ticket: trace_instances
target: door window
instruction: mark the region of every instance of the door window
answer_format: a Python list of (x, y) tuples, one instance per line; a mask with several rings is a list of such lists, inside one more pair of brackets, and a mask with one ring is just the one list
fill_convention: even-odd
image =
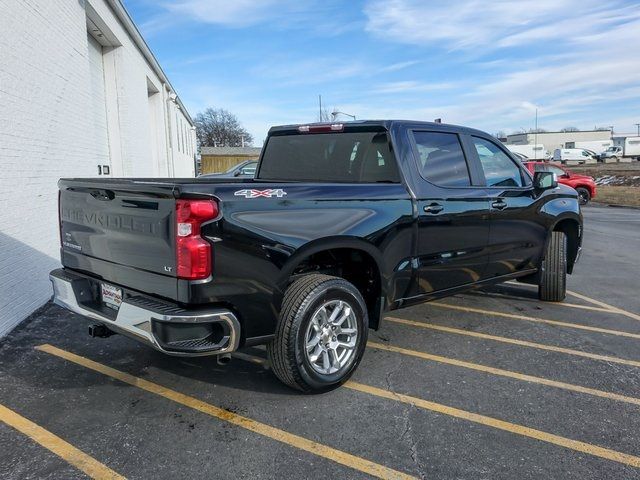
[(486, 180), (488, 187), (521, 187), (525, 185), (525, 178), (520, 169), (510, 157), (491, 141), (477, 137), (472, 137), (473, 143), (478, 154)]
[(436, 185), (451, 187), (466, 187), (471, 185), (469, 171), (459, 139), (457, 134), (434, 132), (424, 132), (416, 131), (414, 136), (418, 153), (418, 167), (423, 178)]

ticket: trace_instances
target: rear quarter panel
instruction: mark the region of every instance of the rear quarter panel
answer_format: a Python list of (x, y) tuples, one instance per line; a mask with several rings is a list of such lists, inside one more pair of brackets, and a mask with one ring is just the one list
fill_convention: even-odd
[(179, 281), (179, 296), (192, 303), (227, 303), (236, 308), (243, 323), (244, 337), (259, 337), (273, 333), (282, 297), (290, 274), (298, 263), (310, 254), (323, 249), (346, 247), (362, 249), (374, 257), (382, 274), (383, 290), (387, 296), (396, 295), (394, 282), (404, 264), (410, 271), (410, 260), (413, 250), (413, 236), (412, 201), (406, 189), (402, 184), (273, 184), (254, 182), (249, 187), (256, 190), (282, 189), (286, 194), (279, 198), (248, 198), (238, 193), (248, 185), (225, 185), (202, 187), (221, 201), (222, 218), (203, 227), (203, 232), (213, 244), (214, 258), (214, 271), (212, 281), (200, 283)]

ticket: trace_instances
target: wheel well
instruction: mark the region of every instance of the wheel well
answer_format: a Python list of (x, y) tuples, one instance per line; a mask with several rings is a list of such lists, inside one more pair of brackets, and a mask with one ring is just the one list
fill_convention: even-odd
[(309, 273), (323, 273), (343, 278), (351, 283), (358, 289), (365, 301), (369, 316), (369, 326), (374, 329), (378, 328), (382, 307), (380, 300), (382, 294), (381, 277), (379, 268), (374, 258), (368, 253), (363, 250), (352, 248), (335, 248), (317, 252), (307, 257), (300, 262), (293, 271), (292, 278)]
[(567, 266), (568, 274), (572, 272), (578, 253), (580, 233), (580, 225), (575, 220), (565, 219), (556, 224), (553, 230), (565, 233), (567, 240)]

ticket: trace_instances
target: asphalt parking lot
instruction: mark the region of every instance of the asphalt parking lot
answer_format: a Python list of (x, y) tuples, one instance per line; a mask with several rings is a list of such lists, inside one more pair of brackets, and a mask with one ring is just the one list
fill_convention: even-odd
[(6, 479), (49, 478), (318, 478), (527, 478), (640, 479), (640, 261), (640, 210), (590, 206), (585, 209), (585, 240), (583, 256), (568, 284), (571, 293), (563, 304), (540, 303), (533, 288), (518, 284), (506, 284), (391, 313), (380, 332), (371, 332), (369, 348), (358, 371), (346, 386), (325, 395), (303, 396), (286, 388), (270, 373), (262, 348), (243, 349), (229, 365), (219, 366), (213, 358), (177, 359), (162, 355), (121, 336), (93, 340), (86, 335), (87, 322), (53, 305), (45, 306), (0, 343), (0, 450), (0, 477)]

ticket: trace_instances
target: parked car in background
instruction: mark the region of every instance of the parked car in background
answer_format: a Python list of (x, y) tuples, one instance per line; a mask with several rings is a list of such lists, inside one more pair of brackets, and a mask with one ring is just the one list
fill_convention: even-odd
[(586, 149), (578, 148), (565, 148), (554, 150), (553, 160), (557, 162), (575, 164), (590, 164), (597, 163), (598, 160), (594, 152)]
[(257, 160), (247, 160), (233, 167), (225, 172), (221, 173), (216, 173), (206, 174), (200, 175), (200, 177), (211, 178), (253, 178), (255, 174), (258, 162)]
[(599, 140), (597, 141), (590, 141), (568, 142), (564, 144), (565, 148), (576, 148), (583, 149), (595, 152), (597, 157), (601, 154), (608, 148), (614, 145), (613, 140)]
[(551, 172), (556, 174), (559, 183), (572, 187), (578, 192), (580, 204), (585, 205), (596, 196), (596, 184), (594, 179), (589, 176), (576, 174), (561, 166), (554, 163), (530, 161), (525, 163), (526, 168), (533, 174), (536, 172)]

